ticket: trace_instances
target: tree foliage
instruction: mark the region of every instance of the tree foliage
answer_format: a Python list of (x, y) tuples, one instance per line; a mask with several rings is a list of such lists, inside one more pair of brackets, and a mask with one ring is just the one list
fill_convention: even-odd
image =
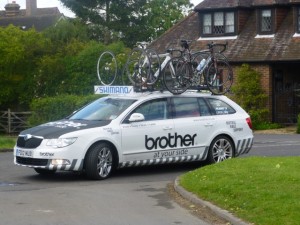
[(171, 0), (133, 0), (129, 1), (119, 0), (60, 0), (64, 5), (75, 13), (77, 17), (90, 24), (90, 28), (94, 31), (91, 33), (96, 39), (107, 43), (118, 39), (124, 42), (128, 46), (133, 46), (138, 41), (150, 41), (154, 39), (171, 27), (182, 18), (192, 7), (189, 0), (179, 0), (175, 1)]
[(0, 62), (0, 78), (1, 82), (0, 93), (0, 102), (1, 108), (6, 108), (16, 103), (20, 105), (27, 105), (31, 100), (33, 96), (33, 89), (27, 87), (34, 87), (33, 79), (39, 59), (47, 50), (47, 40), (43, 38), (42, 34), (38, 33), (33, 28), (28, 31), (24, 31), (14, 26), (11, 25), (5, 28), (0, 28), (0, 55), (1, 53)]

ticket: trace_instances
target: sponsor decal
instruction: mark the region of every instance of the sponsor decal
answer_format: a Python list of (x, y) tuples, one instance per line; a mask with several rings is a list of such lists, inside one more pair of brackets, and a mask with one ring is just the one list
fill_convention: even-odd
[(169, 136), (155, 137), (157, 138), (148, 137), (148, 135), (145, 136), (145, 146), (147, 150), (159, 149), (172, 148), (181, 147), (185, 147), (194, 146), (196, 134), (191, 135), (187, 134), (183, 136), (176, 133), (173, 136), (170, 132), (168, 135)]
[(42, 126), (47, 126), (61, 128), (66, 128), (70, 127), (79, 128), (83, 126), (87, 126), (87, 124), (77, 123), (79, 122), (67, 121), (57, 121), (55, 122), (51, 122), (41, 125)]
[(243, 131), (243, 128), (237, 128), (236, 126), (236, 122), (234, 121), (226, 121), (226, 125), (227, 125), (232, 129), (233, 129), (234, 132), (239, 132)]
[(97, 94), (133, 94), (134, 91), (133, 86), (94, 86), (94, 93)]
[(104, 131), (106, 131), (112, 135), (115, 135), (116, 133), (116, 135), (120, 133), (118, 131), (114, 131), (112, 128), (103, 128)]
[(54, 156), (54, 153), (48, 152), (40, 152), (40, 156), (43, 157), (50, 157)]
[(154, 159), (159, 158), (163, 158), (174, 157), (188, 155), (188, 149), (179, 149), (181, 150), (176, 150), (161, 152), (155, 152), (153, 157)]

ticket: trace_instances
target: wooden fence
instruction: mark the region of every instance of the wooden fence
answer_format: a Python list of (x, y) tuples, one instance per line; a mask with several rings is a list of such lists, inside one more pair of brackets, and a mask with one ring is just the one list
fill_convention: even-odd
[(11, 134), (18, 133), (23, 130), (29, 127), (28, 123), (27, 122), (28, 117), (33, 113), (29, 112), (13, 112), (9, 109), (6, 111), (0, 111), (0, 132), (2, 133)]

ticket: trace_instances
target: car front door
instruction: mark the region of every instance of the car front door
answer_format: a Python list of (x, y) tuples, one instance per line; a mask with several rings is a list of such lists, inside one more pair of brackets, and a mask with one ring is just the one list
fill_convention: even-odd
[[(169, 148), (169, 142), (168, 140), (174, 131), (174, 127), (173, 120), (170, 116), (169, 104), (167, 98), (156, 99), (150, 100), (140, 105), (128, 115), (121, 125), (122, 141), (122, 160), (123, 166), (126, 166), (142, 164), (143, 165), (157, 163), (162, 159), (161, 151)], [(143, 115), (144, 119), (139, 121), (130, 122), (129, 119), (133, 113), (139, 116)]]

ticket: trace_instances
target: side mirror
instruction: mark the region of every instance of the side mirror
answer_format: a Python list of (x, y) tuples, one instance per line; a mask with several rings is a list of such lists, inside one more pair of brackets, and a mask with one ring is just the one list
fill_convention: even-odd
[(144, 115), (140, 113), (134, 113), (130, 116), (129, 121), (130, 122), (135, 122), (144, 121), (145, 119)]

